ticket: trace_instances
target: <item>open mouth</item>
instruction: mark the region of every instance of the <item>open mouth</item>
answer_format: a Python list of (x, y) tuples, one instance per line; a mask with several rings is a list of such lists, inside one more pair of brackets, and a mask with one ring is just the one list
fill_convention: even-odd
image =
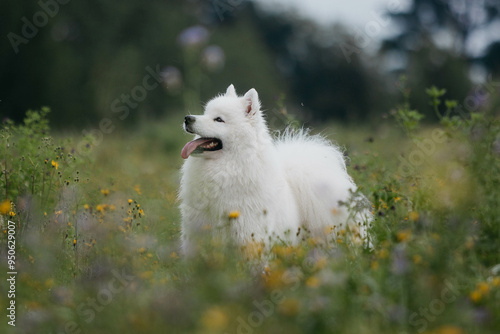
[(200, 154), (206, 151), (216, 151), (222, 149), (223, 145), (222, 146), (222, 141), (216, 138), (199, 138), (194, 140), (187, 143), (182, 150), (181, 155), (183, 159), (187, 159), (191, 154)]

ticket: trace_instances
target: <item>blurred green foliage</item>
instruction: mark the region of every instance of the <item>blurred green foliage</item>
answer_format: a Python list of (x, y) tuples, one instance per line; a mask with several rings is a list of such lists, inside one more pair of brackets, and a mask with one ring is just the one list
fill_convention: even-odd
[(5, 123), (0, 131), (0, 154), (1, 158), (0, 165), (1, 170), (0, 187), (2, 191), (2, 199), (11, 201), (29, 194), (38, 204), (48, 208), (52, 207), (63, 184), (79, 179), (79, 174), (71, 175), (76, 172), (72, 170), (77, 158), (72, 150), (67, 146), (71, 143), (67, 140), (63, 140), (58, 146), (51, 135), (47, 116), (50, 111), (46, 106), (39, 111), (28, 111), (23, 123), (18, 125), (9, 120)]
[[(2, 98), (1, 112), (3, 116), (20, 121), (25, 110), (50, 103), (52, 110), (51, 119), (57, 127), (92, 126), (102, 118), (112, 116), (112, 102), (125, 94), (129, 94), (134, 87), (141, 85), (147, 66), (163, 69), (168, 66), (175, 66), (185, 73), (190, 70), (186, 65), (183, 49), (179, 44), (178, 35), (185, 29), (198, 23), (197, 13), (204, 8), (199, 2), (171, 1), (151, 1), (146, 5), (138, 1), (95, 1), (84, 3), (72, 1), (59, 7), (59, 12), (45, 26), (38, 28), (38, 33), (25, 44), (20, 44), (17, 55), (8, 39), (3, 39), (0, 48), (2, 63), (0, 67)], [(192, 103), (198, 105), (226, 87), (233, 82), (239, 87), (249, 89), (253, 85), (261, 88), (263, 99), (272, 102), (273, 92), (279, 92), (284, 82), (277, 74), (265, 52), (265, 48), (246, 19), (222, 24), (211, 25), (211, 43), (219, 43), (226, 54), (227, 66), (223, 72), (214, 74), (211, 78), (201, 77), (202, 96)], [(140, 118), (152, 118), (184, 109), (183, 100), (177, 95), (169, 95), (162, 86), (148, 92), (147, 98), (135, 108), (127, 120), (128, 124)], [(11, 32), (22, 35), (23, 17), (31, 21), (34, 14), (42, 10), (36, 2), (23, 0), (16, 2), (2, 2), (0, 9), (6, 16), (2, 24), (2, 36)], [(245, 48), (238, 47), (245, 39)], [(250, 57), (255, 61), (249, 62)]]
[[(427, 103), (424, 88), (434, 84), (447, 89), (450, 100), (465, 96), (470, 88), (468, 73), (470, 60), (461, 52), (454, 52), (436, 45), (430, 38), (418, 37), (418, 47), (410, 48), (403, 42), (417, 36), (427, 36), (434, 33), (417, 24), (415, 30), (405, 31), (405, 25), (396, 26), (400, 31), (399, 37), (384, 44), (378, 55), (359, 46), (359, 31), (338, 25), (320, 26), (296, 13), (265, 12), (252, 1), (213, 0), (209, 1), (154, 0), (150, 2), (93, 0), (85, 3), (70, 1), (62, 5), (54, 0), (38, 1), (3, 1), (0, 6), (3, 17), (0, 33), (4, 37), (0, 43), (1, 117), (21, 121), (25, 110), (51, 105), (51, 123), (58, 128), (95, 128), (103, 118), (116, 118), (115, 109), (117, 99), (121, 104), (143, 81), (147, 67), (160, 70), (164, 75), (173, 68), (179, 76), (179, 87), (170, 89), (164, 84), (147, 91), (145, 96), (131, 101), (130, 116), (116, 124), (132, 125), (140, 119), (154, 119), (167, 114), (197, 112), (198, 106), (233, 83), (242, 93), (255, 86), (265, 105), (274, 106), (278, 98), (284, 94), (289, 110), (307, 121), (317, 122), (332, 119), (354, 122), (376, 119), (395, 102), (396, 94), (394, 83), (403, 69), (399, 68), (391, 76), (392, 64), (385, 59), (387, 52), (396, 50), (402, 59), (406, 59), (404, 72), (410, 75), (408, 84), (414, 91), (410, 103), (422, 111)], [(208, 32), (208, 37), (195, 53), (187, 52), (180, 39), (181, 34), (192, 26), (200, 26)], [(450, 4), (440, 1), (416, 0), (412, 11), (393, 15), (414, 22), (420, 5), (436, 5), (439, 9), (439, 19), (454, 18), (453, 11), (441, 10)], [(211, 46), (220, 48), (224, 56), (223, 66), (215, 68), (207, 67), (205, 51)], [(494, 75), (496, 64), (493, 45), (488, 60), (481, 63)], [(347, 45), (357, 51), (347, 59), (340, 45)], [(433, 115), (424, 113), (428, 122), (437, 120)]]

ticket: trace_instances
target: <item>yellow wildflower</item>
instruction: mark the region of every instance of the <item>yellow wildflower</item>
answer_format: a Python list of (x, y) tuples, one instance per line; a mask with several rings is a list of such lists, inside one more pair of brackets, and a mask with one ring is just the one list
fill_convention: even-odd
[(323, 231), (325, 235), (329, 235), (329, 234), (333, 233), (333, 232), (335, 228), (332, 226), (328, 226), (324, 227)]
[(235, 219), (239, 217), (240, 216), (240, 212), (238, 211), (230, 211), (228, 215), (229, 219)]
[(385, 248), (381, 249), (378, 253), (378, 257), (381, 259), (387, 258), (389, 254), (389, 251), (386, 249)]
[(54, 167), (57, 171), (59, 165), (56, 161), (52, 160), (51, 164), (53, 168)]
[(89, 210), (89, 208), (90, 208), (88, 204), (85, 204), (84, 207), (85, 210)]
[(494, 277), (492, 280), (492, 285), (495, 287), (499, 287), (500, 285), (500, 277), (496, 276), (498, 277)]
[(279, 256), (284, 257), (285, 251), (285, 247), (284, 247), (280, 245), (277, 245), (273, 247), (272, 250), (273, 253)]
[(297, 315), (300, 309), (300, 301), (294, 298), (285, 298), (279, 305), (278, 309), (280, 313), (286, 316), (293, 316)]
[(132, 199), (128, 199), (128, 203), (129, 205), (134, 201)]
[(270, 267), (267, 265), (266, 265), (263, 270), (263, 274), (262, 272), (263, 277), (268, 276), (271, 271)]
[(305, 283), (306, 285), (307, 286), (311, 288), (315, 288), (319, 287), (320, 283), (320, 281), (316, 276), (312, 276), (308, 278)]
[(402, 231), (398, 231), (396, 237), (399, 242), (405, 242), (409, 240), (411, 236), (411, 232), (408, 230), (404, 230)]
[(466, 238), (466, 242), (465, 245), (466, 249), (470, 249), (474, 247), (474, 239), (470, 236)]
[(45, 287), (49, 289), (53, 287), (52, 286), (54, 285), (54, 279), (50, 278), (46, 280), (45, 281)]
[(229, 319), (225, 312), (221, 308), (217, 306), (213, 306), (206, 310), (203, 314), (201, 318), (201, 323), (205, 329), (206, 329), (210, 332), (217, 332), (221, 331), (227, 327), (229, 323)]
[(153, 277), (153, 271), (144, 271), (146, 272), (142, 272), (139, 276), (143, 279), (149, 279)]
[(100, 204), (98, 206), (97, 204), (96, 210), (99, 212), (103, 212), (104, 210), (104, 206)]
[(477, 290), (481, 292), (481, 294), (485, 295), (485, 294), (489, 293), (490, 289), (489, 285), (485, 282), (481, 282), (477, 284)]
[(263, 276), (265, 280), (264, 282), (266, 287), (270, 290), (274, 290), (280, 288), (285, 285), (286, 282), (283, 279), (283, 270), (277, 269), (278, 270), (273, 270), (269, 272), (266, 272)]
[(16, 215), (15, 212), (11, 211), (10, 210), (9, 215), (10, 217), (14, 217)]
[(321, 239), (319, 237), (313, 238), (315, 237), (309, 237), (307, 241), (309, 245), (314, 247), (315, 246), (321, 243)]
[(139, 185), (135, 185), (134, 188), (134, 192), (135, 190), (137, 194), (140, 195), (141, 195), (141, 190)]
[(11, 208), (11, 204), (9, 200), (4, 200), (0, 205), (0, 214), (4, 215), (10, 212)]
[(320, 270), (324, 268), (328, 263), (327, 257), (323, 256), (316, 261), (315, 265), (315, 269)]
[(109, 195), (109, 192), (111, 192), (107, 189), (101, 189), (101, 193), (105, 196)]
[(419, 218), (419, 213), (415, 211), (412, 211), (411, 213), (410, 211), (409, 218), (412, 221), (417, 221)]
[(246, 257), (251, 258), (255, 258), (260, 257), (262, 253), (262, 249), (263, 245), (261, 243), (257, 242), (250, 242), (247, 244), (242, 248), (244, 253)]
[(432, 333), (439, 334), (463, 334), (464, 332), (461, 328), (453, 326), (447, 325), (445, 326), (443, 326), (432, 332)]
[(480, 301), (482, 297), (481, 291), (475, 290), (471, 292), (469, 296), (472, 301), (476, 303)]
[(293, 246), (288, 246), (284, 248), (283, 251), (284, 256), (290, 256), (295, 253), (295, 250)]

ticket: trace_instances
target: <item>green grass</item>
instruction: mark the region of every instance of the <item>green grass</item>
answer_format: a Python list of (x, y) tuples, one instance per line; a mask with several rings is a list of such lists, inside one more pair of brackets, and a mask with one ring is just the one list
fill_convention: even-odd
[[(180, 220), (177, 199), (181, 148), (188, 139), (179, 126), (181, 117), (139, 124), (135, 129), (106, 135), (99, 145), (90, 144), (89, 153), (71, 158), (60, 158), (82, 139), (77, 136), (56, 134), (51, 145), (39, 147), (39, 138), (48, 137), (47, 129), (37, 129), (39, 121), (2, 132), (2, 170), (7, 162), (8, 183), (1, 182), (2, 200), (14, 200), (15, 207), (7, 210), (2, 206), (2, 230), (6, 230), (8, 218), (16, 223), (17, 316), (15, 329), (8, 325), (5, 316), (0, 325), (0, 332), (39, 333), (395, 333), (498, 333), (500, 329), (500, 295), (499, 256), (499, 155), (495, 148), (498, 135), (498, 120), (486, 115), (455, 130), (443, 125), (425, 128), (412, 128), (411, 137), (405, 136), (391, 118), (371, 127), (333, 125), (319, 130), (344, 147), (349, 157), (349, 172), (372, 203), (376, 219), (370, 233), (375, 247), (371, 250), (346, 244), (342, 234), (332, 237), (339, 242), (327, 248), (309, 240), (296, 247), (276, 246), (266, 271), (256, 270), (235, 245), (207, 244), (199, 258), (184, 262), (179, 253)], [(434, 148), (420, 149), (437, 127), (448, 133), (445, 142), (434, 142)], [(408, 160), (413, 152), (423, 152), (422, 159), (409, 173), (401, 169), (401, 156)], [(0, 287), (0, 303), (5, 311), (8, 287), (4, 278)], [(8, 233), (2, 234), (1, 251), (5, 255)], [(7, 147), (6, 133), (16, 145)], [(4, 259), (0, 267), (5, 274), (8, 270)]]

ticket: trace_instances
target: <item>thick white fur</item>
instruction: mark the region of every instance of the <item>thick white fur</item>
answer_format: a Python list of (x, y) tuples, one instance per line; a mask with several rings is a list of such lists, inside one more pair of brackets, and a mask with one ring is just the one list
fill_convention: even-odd
[[(304, 229), (314, 237), (327, 238), (326, 230), (335, 227), (338, 231), (347, 224), (359, 232), (362, 238), (366, 238), (366, 228), (363, 224), (371, 219), (369, 211), (363, 208), (354, 213), (339, 202), (350, 202), (351, 192), (356, 191), (356, 186), (347, 173), (342, 151), (321, 136), (309, 136), (306, 131), (287, 131), (276, 140), (271, 137), (261, 111), (257, 92), (252, 88), (243, 97), (237, 96), (232, 84), (225, 94), (208, 101), (203, 115), (198, 115), (191, 128), (199, 137), (218, 138), (223, 142), (223, 149), (190, 156), (183, 165), (180, 192), (182, 223), (182, 247), (185, 254), (196, 253), (199, 237), (208, 234), (231, 240), (243, 246), (253, 241), (268, 243), (272, 236), (295, 244), (305, 235)], [(237, 211), (241, 214), (235, 219), (228, 219), (230, 211)], [(220, 116), (225, 123), (213, 121)]]

